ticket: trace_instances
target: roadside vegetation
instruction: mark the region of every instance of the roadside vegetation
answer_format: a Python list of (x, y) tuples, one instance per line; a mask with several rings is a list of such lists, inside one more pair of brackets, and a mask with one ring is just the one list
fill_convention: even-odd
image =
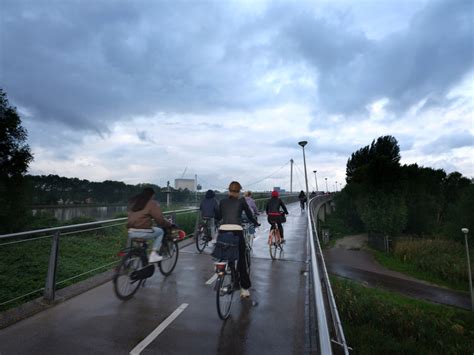
[[(466, 256), (466, 252), (463, 245), (455, 241), (443, 239), (426, 239), (398, 238), (392, 251), (388, 253), (374, 250), (376, 260), (387, 268), (407, 274), (419, 279), (434, 283), (443, 286), (463, 291), (469, 291), (468, 286), (468, 277)], [(474, 260), (474, 253), (471, 248), (470, 255), (471, 260)]]
[(344, 235), (364, 233), (374, 236), (375, 240), (369, 241), (369, 246), (382, 248), (384, 239), (392, 240), (389, 250), (374, 251), (377, 259), (381, 264), (391, 269), (405, 273), (420, 279), (459, 290), (467, 290), (468, 281), (464, 239), (461, 228), (470, 228), (470, 249), (471, 259), (473, 254), (474, 214), (474, 182), (457, 172), (447, 174), (444, 170), (418, 166), (417, 164), (400, 165), (400, 151), (397, 140), (391, 136), (384, 136), (375, 140), (369, 145), (354, 152), (348, 160), (346, 170), (347, 185), (334, 198), (336, 210), (322, 226), (329, 228), (333, 237), (338, 238)]
[(331, 281), (347, 342), (354, 350), (352, 354), (425, 354), (471, 354), (474, 348), (474, 316), (472, 312), (416, 300), (388, 292), (364, 287), (357, 283), (334, 277)]

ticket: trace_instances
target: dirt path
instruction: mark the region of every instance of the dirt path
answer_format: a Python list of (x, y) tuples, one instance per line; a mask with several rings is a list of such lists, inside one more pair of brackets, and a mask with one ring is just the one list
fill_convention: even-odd
[(455, 291), (429, 283), (395, 271), (390, 270), (379, 264), (367, 247), (367, 235), (365, 234), (347, 236), (338, 240), (332, 248), (323, 251), (327, 267), (330, 273), (362, 282), (371, 287), (381, 287), (393, 291), (399, 292), (408, 296), (433, 302), (469, 309), (471, 308), (469, 295), (466, 293)]

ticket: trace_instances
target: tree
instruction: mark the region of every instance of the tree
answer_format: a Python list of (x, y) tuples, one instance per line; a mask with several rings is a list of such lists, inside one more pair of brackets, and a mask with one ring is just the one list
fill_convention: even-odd
[(10, 232), (19, 228), (22, 224), (26, 215), (27, 209), (25, 176), (29, 164), (33, 158), (29, 147), (26, 143), (27, 135), (26, 129), (21, 126), (21, 120), (15, 108), (10, 105), (5, 92), (0, 88), (0, 233)]

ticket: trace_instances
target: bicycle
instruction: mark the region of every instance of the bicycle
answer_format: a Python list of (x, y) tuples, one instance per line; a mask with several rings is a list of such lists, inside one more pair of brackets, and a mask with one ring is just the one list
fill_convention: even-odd
[[(217, 313), (220, 319), (225, 320), (229, 317), (232, 304), (233, 296), (234, 292), (240, 289), (238, 282), (239, 278), (239, 274), (237, 266), (237, 261), (233, 257), (232, 260), (221, 260), (215, 263), (215, 270), (218, 276), (215, 284)], [(229, 256), (236, 252), (238, 253), (238, 244), (222, 243), (224, 246), (224, 251), (227, 251)], [(251, 245), (246, 241), (246, 250), (245, 254), (246, 260), (247, 272), (250, 272), (250, 259)]]
[(208, 218), (204, 217), (198, 226), (195, 239), (196, 247), (199, 253), (202, 253), (212, 239), (211, 222), (211, 218)]
[(278, 249), (280, 249), (280, 254), (283, 250), (283, 245), (282, 247), (280, 232), (276, 223), (271, 223), (271, 226), (268, 239), (269, 250), (272, 260), (276, 260), (276, 254)]
[[(147, 253), (148, 245), (146, 239), (138, 238), (133, 238), (131, 246), (119, 252), (119, 254), (122, 258), (114, 273), (113, 282), (114, 291), (117, 297), (122, 300), (129, 300), (138, 290), (141, 285), (145, 286), (146, 279), (154, 275), (155, 267), (154, 263), (149, 263)], [(158, 264), (158, 268), (164, 276), (169, 276), (176, 266), (179, 254), (178, 241), (185, 237), (185, 232), (177, 229), (167, 229), (165, 233), (159, 253), (164, 258)]]

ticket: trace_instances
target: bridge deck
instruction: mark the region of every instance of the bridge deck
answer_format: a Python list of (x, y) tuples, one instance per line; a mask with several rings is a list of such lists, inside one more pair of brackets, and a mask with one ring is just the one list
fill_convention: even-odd
[(251, 278), (252, 284), (250, 300), (241, 300), (237, 297), (232, 307), (231, 318), (224, 323), (217, 316), (213, 286), (205, 283), (213, 276), (213, 264), (210, 256), (197, 253), (194, 244), (181, 249), (177, 266), (172, 275), (165, 279), (158, 271), (130, 301), (122, 302), (116, 298), (109, 282), (32, 317), (0, 331), (0, 351), (1, 355), (14, 354), (82, 354), (103, 353), (128, 354), (182, 304), (189, 304), (176, 319), (143, 350), (142, 354), (152, 353), (171, 354), (279, 354), (302, 353), (305, 347), (305, 319), (306, 223), (306, 215), (300, 213), (298, 204), (288, 205), (290, 211), (285, 228), (286, 243), (284, 252), (277, 261), (271, 261), (266, 243), (269, 227), (265, 216), (260, 217), (261, 225), (254, 243)]

